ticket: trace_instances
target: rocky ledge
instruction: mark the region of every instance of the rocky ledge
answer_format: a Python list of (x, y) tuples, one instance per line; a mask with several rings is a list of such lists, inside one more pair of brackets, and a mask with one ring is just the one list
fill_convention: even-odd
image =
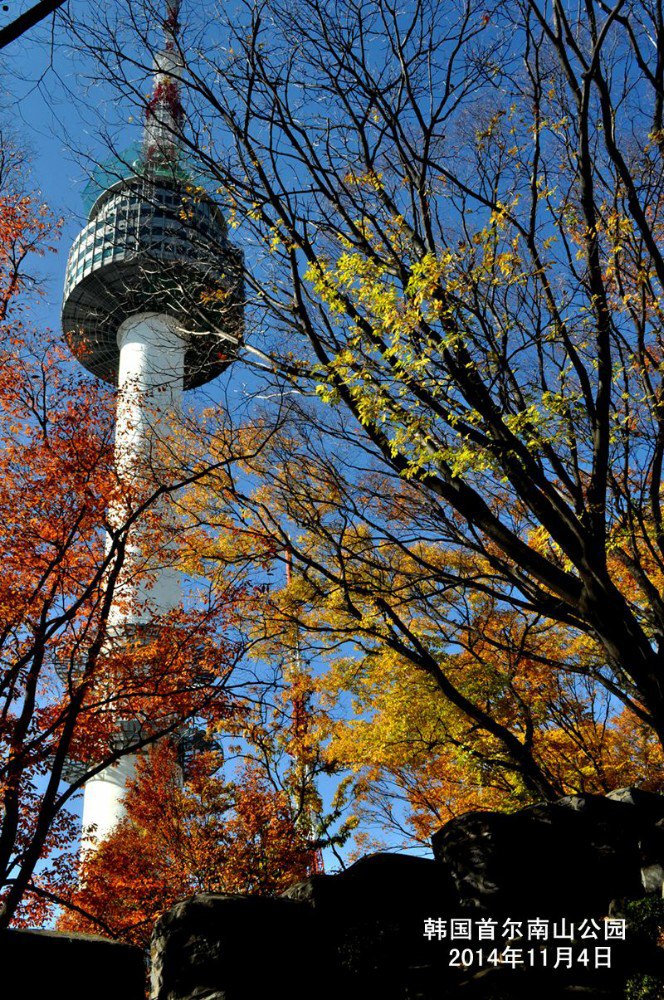
[(664, 996), (664, 966), (658, 940), (664, 917), (661, 899), (664, 874), (664, 797), (629, 787), (604, 796), (568, 796), (554, 803), (534, 805), (515, 813), (471, 812), (448, 822), (433, 838), (434, 860), (395, 854), (371, 854), (337, 875), (315, 875), (274, 899), (203, 893), (179, 904), (157, 922), (152, 944), (152, 1000), (262, 1000), (275, 992), (295, 1000), (369, 1000), (454, 1000), (581, 996), (611, 998)]

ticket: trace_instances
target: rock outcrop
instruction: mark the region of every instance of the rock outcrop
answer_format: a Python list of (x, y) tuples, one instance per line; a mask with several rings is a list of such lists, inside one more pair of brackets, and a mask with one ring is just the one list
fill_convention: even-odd
[[(508, 1000), (583, 996), (600, 1000), (664, 996), (664, 901), (664, 796), (623, 788), (607, 796), (581, 795), (531, 806), (512, 814), (472, 812), (449, 821), (433, 838), (434, 860), (389, 853), (369, 855), (339, 874), (313, 876), (289, 889), (281, 898), (202, 894), (180, 903), (158, 921), (152, 941), (151, 1000), (261, 1000), (279, 994), (294, 1000), (368, 1000)], [(62, 996), (72, 1000), (144, 1000), (145, 966), (141, 950), (87, 935), (12, 930), (0, 933), (0, 961), (9, 979), (16, 969), (22, 998)], [(529, 931), (529, 921), (554, 923), (563, 916), (577, 928), (569, 940), (533, 939), (512, 929), (508, 917)], [(626, 941), (613, 941), (611, 966), (593, 968), (594, 948), (607, 944), (605, 917), (627, 921)], [(553, 957), (559, 944), (568, 945), (573, 957), (566, 967), (553, 968)], [(519, 949), (523, 959), (512, 967), (504, 959), (506, 948)], [(478, 936), (479, 923), (496, 928), (492, 940)], [(472, 934), (457, 933), (458, 925), (472, 925)], [(581, 932), (585, 922), (595, 929), (594, 937)], [(541, 955), (549, 947), (552, 958), (545, 964)]]
[(363, 859), (338, 875), (315, 875), (291, 888), (279, 899), (203, 894), (177, 905), (157, 923), (152, 943), (152, 996), (157, 1000), (263, 1000), (279, 983), (286, 984), (289, 1000), (315, 996), (317, 1000), (378, 996), (383, 1000), (421, 993), (440, 973), (433, 950), (422, 934), (422, 915), (455, 908), (456, 892), (444, 869), (433, 860), (381, 852)]
[(583, 916), (607, 913), (612, 899), (639, 897), (646, 890), (661, 891), (660, 867), (664, 862), (664, 797), (634, 789), (622, 789), (607, 796), (589, 795), (563, 797), (555, 803), (540, 803), (511, 814), (487, 812), (468, 813), (450, 821), (431, 838), (435, 857), (454, 879), (460, 907), (501, 915), (527, 914)]
[[(622, 789), (607, 796), (568, 796), (554, 803), (541, 803), (513, 813), (470, 813), (449, 821), (433, 838), (434, 860), (387, 853), (368, 856), (337, 875), (315, 875), (275, 899), (205, 894), (179, 904), (157, 923), (152, 946), (152, 1000), (260, 1000), (276, 992), (292, 999), (343, 1000), (437, 1000), (575, 996), (616, 998), (624, 996), (624, 981), (636, 968), (648, 966), (649, 975), (658, 975), (662, 960), (657, 947), (641, 935), (630, 951), (630, 940), (616, 949), (612, 969), (598, 970), (575, 965), (572, 969), (490, 967), (485, 958), (474, 966), (450, 965), (451, 939), (424, 936), (424, 920), (441, 918), (447, 926), (452, 918), (503, 920), (508, 917), (577, 920), (594, 917), (602, 928), (604, 915), (624, 913), (628, 901), (660, 894), (664, 872), (664, 797), (634, 789)], [(576, 955), (590, 943), (577, 937), (572, 944)], [(499, 950), (510, 943), (498, 937)]]

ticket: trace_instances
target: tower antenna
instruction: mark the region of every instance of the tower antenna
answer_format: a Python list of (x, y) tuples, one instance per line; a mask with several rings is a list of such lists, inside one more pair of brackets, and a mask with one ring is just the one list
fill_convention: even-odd
[[(306, 746), (310, 720), (310, 695), (307, 684), (307, 670), (303, 661), (301, 649), (299, 624), (296, 619), (293, 626), (291, 638), (293, 650), (292, 660), (288, 670), (288, 675), (292, 688), (292, 719), (291, 730), (294, 740), (298, 798), (294, 804), (299, 813), (298, 825), (309, 841), (314, 841), (315, 819), (307, 793), (314, 791), (315, 773), (307, 759), (308, 753)], [(289, 589), (294, 582), (293, 549), (289, 538), (285, 547), (286, 585)], [(315, 847), (313, 853), (312, 873), (324, 873), (324, 862), (321, 847)]]
[(152, 92), (146, 107), (143, 142), (143, 158), (148, 169), (178, 169), (180, 157), (180, 140), (185, 119), (185, 113), (181, 95), (181, 83), (183, 67), (182, 53), (179, 45), (180, 15), (180, 0), (166, 0), (166, 15), (163, 23), (164, 41), (163, 48), (155, 55)]

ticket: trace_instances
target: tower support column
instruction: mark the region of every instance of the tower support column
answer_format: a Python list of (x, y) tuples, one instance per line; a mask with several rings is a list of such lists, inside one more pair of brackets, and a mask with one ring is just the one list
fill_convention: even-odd
[[(168, 475), (169, 440), (174, 432), (174, 423), (181, 412), (184, 381), (186, 340), (178, 333), (173, 318), (157, 313), (142, 313), (130, 317), (122, 323), (117, 336), (119, 351), (119, 389), (116, 415), (115, 458), (118, 475), (128, 483), (145, 482), (148, 490), (159, 485), (161, 475)], [(116, 600), (109, 616), (109, 624), (118, 641), (122, 641), (123, 628), (146, 625), (179, 606), (182, 597), (179, 571), (170, 564), (169, 539), (169, 516), (166, 503), (156, 501), (153, 510), (163, 518), (161, 545), (149, 552), (129, 537), (124, 568), (116, 590)], [(82, 853), (86, 853), (107, 838), (126, 814), (124, 800), (128, 784), (136, 775), (137, 755), (126, 755), (84, 785)]]
[(106, 840), (126, 814), (124, 799), (128, 785), (136, 776), (136, 755), (127, 755), (105, 769), (87, 782), (84, 786), (82, 817), (81, 853), (83, 858), (99, 844)]
[(116, 458), (121, 475), (125, 465), (132, 460), (138, 463), (150, 457), (151, 441), (170, 417), (181, 409), (184, 381), (186, 339), (177, 331), (175, 319), (164, 314), (147, 312), (131, 316), (122, 323), (118, 331), (119, 365), (118, 381), (119, 393), (116, 418)]
[[(157, 313), (143, 313), (128, 318), (118, 330), (119, 364), (119, 389), (116, 415), (115, 456), (118, 475), (129, 483), (143, 481), (148, 489), (155, 488), (170, 476), (168, 467), (176, 421), (182, 410), (186, 340), (178, 333), (173, 318)], [(123, 584), (119, 587), (122, 608), (112, 615), (114, 624), (146, 622), (177, 607), (181, 600), (180, 573), (169, 564), (169, 517), (165, 503), (155, 505), (154, 511), (163, 517), (163, 541), (158, 552), (140, 552), (140, 546), (129, 544)], [(141, 580), (140, 573), (149, 555), (152, 561), (150, 581)]]

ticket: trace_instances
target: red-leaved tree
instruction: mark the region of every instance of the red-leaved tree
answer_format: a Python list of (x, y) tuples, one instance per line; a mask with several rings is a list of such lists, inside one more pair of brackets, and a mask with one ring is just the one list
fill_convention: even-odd
[(173, 744), (163, 740), (140, 759), (137, 778), (126, 799), (127, 815), (117, 829), (84, 863), (80, 887), (69, 899), (69, 907), (60, 919), (60, 928), (108, 934), (144, 946), (158, 916), (180, 899), (200, 891), (275, 894), (305, 877), (315, 866), (315, 851), (295, 817), (293, 805), (285, 791), (271, 785), (265, 773), (256, 765), (246, 765), (230, 782), (219, 775), (220, 757), (212, 751), (195, 757), (184, 786), (180, 780), (180, 770)]

